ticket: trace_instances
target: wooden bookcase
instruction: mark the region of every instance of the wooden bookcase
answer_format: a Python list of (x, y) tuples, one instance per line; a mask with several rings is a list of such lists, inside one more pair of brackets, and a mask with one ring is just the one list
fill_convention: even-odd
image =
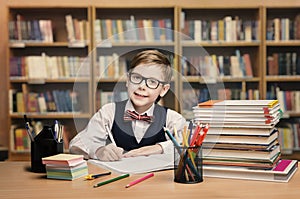
[[(9, 87), (9, 115), (10, 136), (9, 158), (13, 160), (26, 158), (29, 155), (28, 150), (16, 150), (17, 140), (22, 139), (22, 135), (16, 133), (18, 128), (24, 129), (25, 125), (24, 120), (24, 113), (29, 118), (36, 122), (40, 121), (45, 125), (53, 125), (55, 119), (64, 125), (65, 142), (66, 148), (68, 145), (68, 140), (73, 137), (78, 130), (84, 128), (92, 113), (91, 94), (92, 85), (90, 76), (92, 68), (89, 59), (89, 53), (91, 50), (91, 40), (90, 29), (91, 13), (89, 7), (63, 7), (59, 8), (55, 7), (40, 8), (30, 7), (8, 7), (9, 19), (9, 57), (8, 62), (10, 66)], [(66, 16), (70, 16), (78, 21), (85, 21), (82, 27), (86, 34), (84, 38), (71, 39), (67, 30), (66, 21)], [(42, 102), (36, 100), (39, 96)], [(42, 104), (47, 106), (42, 108)], [(56, 71), (55, 74), (50, 71)]]
[[(177, 10), (174, 6), (150, 7), (145, 8), (137, 7), (124, 8), (116, 7), (96, 7), (93, 7), (93, 14), (94, 26), (93, 30), (94, 62), (94, 89), (96, 96), (95, 110), (99, 109), (100, 105), (102, 105), (113, 100), (117, 101), (128, 97), (125, 96), (115, 96), (126, 91), (125, 83), (126, 73), (128, 72), (130, 59), (143, 49), (159, 49), (168, 55), (174, 66), (174, 71), (176, 71), (177, 63), (174, 62), (176, 54), (177, 47), (175, 30), (177, 30)], [(172, 81), (171, 86), (171, 90), (161, 103), (170, 108), (177, 109), (179, 103), (176, 98), (178, 86), (177, 81)], [(110, 99), (113, 91), (115, 99)]]
[[(181, 23), (180, 26), (182, 34), (179, 47), (181, 55), (185, 61), (181, 65), (182, 67), (178, 69), (182, 75), (180, 93), (187, 93), (181, 101), (188, 101), (187, 97), (193, 96), (201, 96), (195, 99), (202, 102), (210, 99), (263, 99), (259, 92), (262, 87), (262, 75), (261, 71), (262, 65), (262, 41), (261, 28), (262, 12), (260, 7), (252, 7), (240, 8), (230, 7), (222, 8), (206, 7), (184, 6), (180, 8)], [(234, 59), (240, 62), (244, 62), (243, 57), (246, 53), (249, 58), (252, 66), (251, 74), (246, 74), (245, 65), (243, 74), (233, 71), (234, 65)], [(186, 111), (189, 116), (192, 111), (191, 107), (195, 105), (195, 101), (194, 104), (185, 104), (190, 110)]]
[[(300, 55), (299, 47), (300, 45), (300, 33), (296, 31), (296, 25), (299, 32), (300, 22), (300, 18), (299, 5), (297, 6), (292, 6), (280, 7), (268, 6), (263, 8), (263, 15), (264, 19), (263, 30), (264, 40), (263, 69), (263, 88), (264, 98), (268, 99), (277, 98), (281, 102), (283, 114), (283, 118), (280, 120), (279, 127), (282, 127), (286, 130), (281, 129), (283, 140), (282, 147), (289, 155), (286, 157), (299, 157), (300, 148), (298, 143), (299, 139), (295, 131), (299, 132), (300, 102), (300, 61), (299, 63)], [(298, 145), (293, 150), (293, 144)]]
[[(9, 42), (9, 31), (8, 26), (4, 28), (6, 37), (0, 38), (1, 42), (5, 44), (6, 54), (1, 55), (0, 63), (6, 72), (4, 78), (7, 84), (6, 97), (0, 103), (7, 104), (7, 109), (0, 110), (2, 115), (9, 115), (3, 122), (8, 124), (1, 134), (5, 138), (9, 133), (11, 125), (23, 124), (23, 113), (9, 112), (9, 90), (14, 91), (41, 92), (47, 90), (51, 91), (57, 89), (73, 89), (74, 85), (79, 94), (79, 100), (82, 105), (81, 113), (73, 114), (65, 112), (45, 113), (27, 113), (28, 117), (50, 123), (57, 119), (67, 126), (70, 137), (74, 136), (76, 132), (84, 127), (92, 115), (99, 107), (99, 96), (107, 91), (109, 95), (116, 88), (124, 89), (124, 78), (118, 76), (108, 77), (99, 72), (100, 65), (99, 56), (112, 56), (110, 63), (120, 63), (120, 60), (129, 60), (137, 50), (148, 48), (156, 48), (169, 52), (173, 60), (175, 74), (172, 83), (172, 89), (163, 101), (165, 105), (190, 117), (190, 112), (184, 109), (195, 101), (191, 100), (187, 105), (182, 103), (190, 97), (198, 96), (197, 90), (208, 88), (211, 92), (211, 97), (217, 98), (218, 94), (215, 90), (222, 89), (235, 89), (244, 93), (243, 97), (247, 98), (245, 93), (251, 89), (257, 91), (259, 99), (267, 99), (271, 90), (276, 86), (285, 91), (299, 91), (299, 75), (268, 75), (267, 71), (268, 65), (268, 57), (276, 53), (283, 53), (294, 52), (299, 55), (300, 40), (273, 41), (267, 39), (268, 21), (277, 18), (283, 18), (294, 19), (299, 12), (300, 4), (292, 0), (288, 0), (284, 2), (267, 0), (246, 2), (235, 0), (225, 2), (218, 0), (211, 1), (207, 0), (202, 1), (190, 0), (185, 1), (175, 0), (164, 2), (155, 0), (143, 2), (112, 0), (92, 1), (87, 5), (78, 0), (70, 1), (56, 1), (44, 3), (36, 0), (28, 3), (18, 0), (9, 1), (3, 0), (7, 8), (3, 10), (6, 15), (0, 18), (2, 24), (7, 24), (19, 14), (26, 20), (50, 19), (53, 24), (54, 42)], [(77, 56), (90, 58), (90, 64), (82, 64), (90, 69), (89, 76), (84, 78), (46, 78), (42, 80), (33, 80), (26, 78), (10, 78), (9, 73), (10, 58), (16, 56), (25, 56), (40, 55), (44, 52), (48, 56)], [(253, 75), (248, 77), (242, 76), (218, 76), (217, 78), (201, 77), (189, 74), (182, 67), (183, 63), (193, 63), (192, 57), (203, 55), (229, 56), (236, 55), (237, 49), (241, 55), (249, 54), (252, 66)], [(233, 20), (238, 19), (257, 22), (256, 38), (244, 40), (228, 40), (216, 39), (213, 31), (209, 39), (195, 40), (194, 35), (184, 29), (186, 21), (224, 21), (227, 16)], [(105, 22), (102, 32), (108, 26), (114, 27), (114, 20), (125, 21), (130, 21), (138, 27), (138, 21), (153, 24), (162, 19), (170, 19), (173, 39), (150, 40), (130, 37), (132, 32), (116, 37), (103, 37), (99, 37), (98, 20)], [(84, 45), (69, 41), (64, 17), (69, 14), (79, 20), (88, 20), (90, 37)], [(299, 123), (300, 111), (285, 111), (284, 121), (289, 123), (295, 121)], [(10, 150), (10, 159), (17, 160), (28, 159), (29, 153), (20, 153)], [(292, 158), (300, 159), (299, 152), (295, 151)], [(111, 32), (105, 33), (111, 36), (115, 32), (112, 28)], [(12, 141), (10, 135), (7, 144)], [(189, 89), (194, 91), (189, 93)]]

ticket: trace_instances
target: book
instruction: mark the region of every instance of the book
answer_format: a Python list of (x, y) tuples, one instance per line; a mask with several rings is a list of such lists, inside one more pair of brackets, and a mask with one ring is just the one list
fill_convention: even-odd
[(241, 179), (254, 180), (263, 181), (284, 182), (288, 182), (297, 170), (298, 168), (298, 161), (296, 160), (286, 160), (284, 159), (279, 161), (279, 162), (273, 169), (269, 170), (256, 169), (252, 169), (241, 167), (216, 166), (208, 165), (204, 165), (203, 168), (203, 175), (206, 177), (230, 178), (235, 179)]
[(61, 165), (74, 166), (80, 164), (83, 160), (83, 155), (68, 154), (64, 154), (63, 153), (59, 154), (42, 158), (42, 163), (48, 165), (50, 164), (55, 165)]
[(249, 144), (261, 144), (268, 145), (276, 140), (278, 136), (278, 131), (276, 130), (275, 132), (275, 129), (272, 133), (272, 134), (264, 136), (250, 135), (222, 135), (212, 134), (208, 133), (205, 139), (205, 142), (220, 143), (230, 143)]
[(204, 157), (219, 157), (238, 158), (242, 158), (254, 160), (269, 160), (280, 154), (280, 146), (278, 145), (274, 145), (271, 149), (267, 150), (253, 150), (247, 149), (243, 150), (239, 150), (232, 148), (233, 149), (228, 149), (208, 148), (203, 148), (203, 151)]
[(174, 167), (174, 159), (173, 154), (157, 154), (153, 155), (145, 156), (140, 156), (127, 158), (123, 158), (119, 161), (117, 161), (107, 162), (98, 160), (90, 159), (87, 161), (89, 162), (96, 165), (106, 169), (111, 170), (115, 172), (122, 173), (136, 174), (162, 170), (169, 169), (173, 169)]

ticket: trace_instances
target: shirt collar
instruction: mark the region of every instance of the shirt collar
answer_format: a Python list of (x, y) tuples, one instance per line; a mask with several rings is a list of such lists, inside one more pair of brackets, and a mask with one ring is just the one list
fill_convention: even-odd
[[(135, 108), (134, 108), (132, 103), (131, 100), (127, 100), (127, 102), (125, 106), (125, 110), (124, 111), (128, 110), (132, 111), (136, 111)], [(154, 111), (154, 108), (155, 104), (153, 103), (151, 107), (149, 109), (139, 115), (142, 115), (146, 113), (148, 116), (152, 116)]]

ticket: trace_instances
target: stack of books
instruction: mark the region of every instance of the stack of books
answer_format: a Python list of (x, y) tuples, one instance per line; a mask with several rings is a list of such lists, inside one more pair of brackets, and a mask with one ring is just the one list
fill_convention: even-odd
[(43, 158), (42, 159), (42, 163), (46, 165), (46, 170), (47, 178), (53, 179), (72, 180), (88, 175), (88, 171), (87, 162), (83, 159), (83, 155), (65, 154), (58, 154), (56, 155), (51, 156)]
[(203, 162), (204, 176), (247, 179), (275, 181), (288, 181), (296, 170), (298, 165), (296, 160), (281, 160), (281, 152), (278, 140), (278, 130), (274, 127), (279, 121), (281, 115), (280, 106), (277, 100), (211, 100), (200, 104), (193, 108), (195, 122), (210, 123), (210, 128), (206, 137), (203, 143)]

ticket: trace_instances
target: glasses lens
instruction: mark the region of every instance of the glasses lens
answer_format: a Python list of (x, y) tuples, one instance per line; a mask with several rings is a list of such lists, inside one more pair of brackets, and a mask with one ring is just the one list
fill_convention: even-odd
[(133, 73), (131, 73), (130, 76), (130, 81), (133, 83), (137, 84), (141, 83), (143, 79), (141, 75)]
[(148, 81), (146, 83), (149, 88), (156, 89), (158, 87), (159, 83), (159, 81), (155, 79), (150, 79), (152, 78), (146, 80)]

